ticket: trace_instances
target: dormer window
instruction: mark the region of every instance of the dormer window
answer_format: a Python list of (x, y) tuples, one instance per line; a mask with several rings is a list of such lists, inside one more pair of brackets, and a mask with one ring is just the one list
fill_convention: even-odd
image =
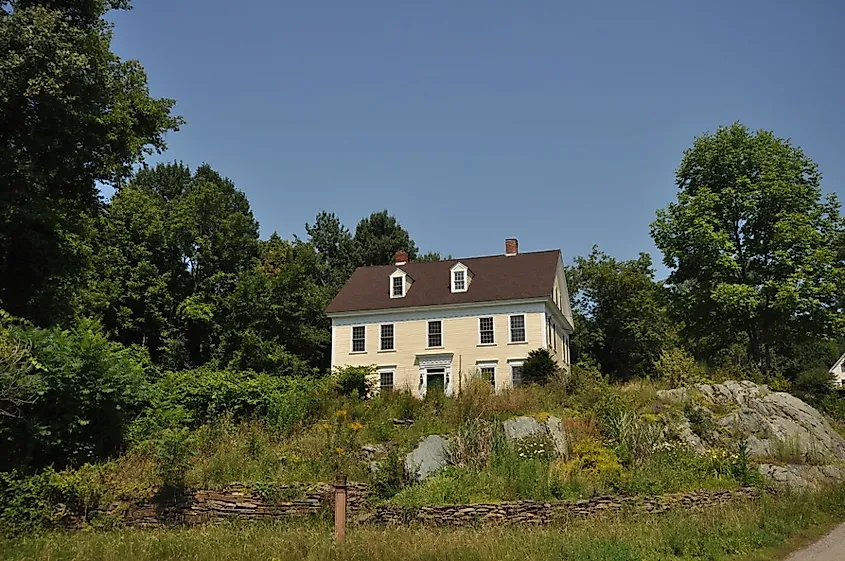
[(471, 279), (470, 273), (467, 267), (461, 263), (458, 263), (450, 269), (451, 281), (451, 293), (466, 292)]
[(407, 292), (413, 281), (413, 280), (406, 272), (398, 268), (390, 275), (389, 293), (391, 298), (402, 298), (406, 296)]
[(453, 290), (457, 292), (465, 290), (465, 271), (461, 270), (453, 272), (454, 279), (453, 282)]

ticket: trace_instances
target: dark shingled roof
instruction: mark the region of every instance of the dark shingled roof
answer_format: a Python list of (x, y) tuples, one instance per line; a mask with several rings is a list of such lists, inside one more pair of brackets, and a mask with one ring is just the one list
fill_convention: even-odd
[[(411, 262), (401, 266), (390, 265), (358, 268), (326, 309), (327, 313), (405, 308), (410, 307), (511, 300), (546, 297), (551, 295), (560, 254), (559, 250), (529, 252), (511, 256), (502, 255), (448, 260), (436, 262)], [(389, 276), (398, 268), (403, 269), (414, 281), (404, 298), (390, 298)], [(450, 269), (459, 262), (467, 266), (473, 276), (467, 292), (451, 293)]]

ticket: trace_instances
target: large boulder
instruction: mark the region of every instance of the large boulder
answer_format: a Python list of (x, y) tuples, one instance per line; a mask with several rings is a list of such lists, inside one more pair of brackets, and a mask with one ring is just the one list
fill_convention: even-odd
[(814, 466), (789, 464), (785, 465), (767, 464), (759, 464), (758, 469), (763, 476), (776, 484), (781, 485), (797, 490), (817, 490), (830, 484), (845, 479), (845, 468), (834, 465)]
[(525, 438), (534, 437), (545, 437), (549, 438), (553, 445), (558, 456), (566, 456), (568, 453), (568, 441), (561, 420), (557, 417), (549, 416), (542, 422), (533, 417), (525, 416), (521, 416), (506, 420), (503, 424), (503, 429), (506, 440), (510, 442), (515, 442)]
[(745, 435), (749, 453), (756, 458), (776, 457), (787, 448), (791, 454), (811, 456), (817, 463), (821, 460), (828, 462), (845, 461), (845, 439), (835, 431), (825, 417), (816, 409), (799, 399), (787, 393), (770, 391), (767, 387), (748, 381), (729, 381), (722, 384), (698, 384), (691, 388), (682, 388), (658, 392), (659, 398), (672, 402), (691, 401), (717, 412), (713, 424), (716, 434), (704, 435), (711, 440), (718, 440), (720, 435), (735, 434)]
[(448, 462), (449, 443), (446, 439), (439, 435), (430, 435), (423, 439), (412, 452), (406, 455), (404, 462), (406, 473), (413, 479), (419, 481), (424, 479), (434, 472), (446, 466)]

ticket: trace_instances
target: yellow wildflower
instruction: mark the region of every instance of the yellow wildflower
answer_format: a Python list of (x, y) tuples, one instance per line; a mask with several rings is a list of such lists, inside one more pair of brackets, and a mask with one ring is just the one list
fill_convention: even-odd
[(353, 431), (357, 431), (362, 429), (363, 425), (359, 423), (355, 422), (354, 422), (350, 424), (349, 423), (349, 428)]
[(319, 427), (321, 429), (319, 430), (327, 431), (331, 430), (331, 426), (327, 423), (321, 423)]
[(344, 451), (345, 450), (341, 447), (338, 447), (337, 446), (336, 451), (338, 455), (343, 455)]
[(342, 409), (335, 412), (335, 416), (339, 419), (344, 419), (347, 415), (347, 411), (346, 409)]

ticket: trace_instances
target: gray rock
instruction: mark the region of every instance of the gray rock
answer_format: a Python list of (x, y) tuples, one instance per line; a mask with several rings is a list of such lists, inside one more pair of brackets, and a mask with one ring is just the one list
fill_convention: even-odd
[(693, 450), (698, 453), (703, 453), (707, 448), (707, 447), (700, 437), (694, 433), (689, 422), (685, 419), (673, 427), (678, 438)]
[(385, 453), (385, 446), (378, 444), (373, 445), (364, 445), (360, 448), (362, 452), (366, 457), (371, 458)]
[(535, 418), (526, 416), (520, 416), (504, 421), (503, 426), (505, 437), (508, 441), (514, 441), (534, 436), (543, 436), (547, 433), (545, 427), (538, 422)]
[(749, 381), (728, 381), (722, 384), (696, 384), (693, 389), (681, 388), (658, 392), (659, 398), (671, 402), (682, 402), (692, 398), (692, 392), (697, 392), (706, 404), (728, 409), (728, 413), (716, 421), (718, 434), (707, 435), (708, 440), (718, 440), (722, 436), (737, 432), (746, 436), (749, 451), (754, 458), (769, 458), (785, 443), (802, 454), (810, 454), (817, 460), (838, 461), (845, 460), (845, 439), (834, 430), (824, 416), (816, 409), (792, 395), (781, 392), (771, 392), (768, 388)]
[(404, 462), (406, 473), (411, 477), (419, 481), (424, 479), (434, 472), (444, 467), (448, 464), (448, 451), (449, 445), (448, 441), (439, 435), (430, 435), (422, 440), (413, 451), (406, 455)]
[(563, 457), (568, 456), (569, 452), (569, 446), (568, 441), (561, 419), (551, 416), (544, 423), (549, 436), (552, 441), (558, 456)]
[(530, 437), (548, 437), (553, 444), (557, 455), (565, 457), (568, 453), (568, 440), (561, 420), (557, 417), (551, 416), (542, 423), (533, 417), (523, 416), (507, 419), (503, 424), (504, 435), (507, 441), (513, 442)]
[(795, 490), (817, 490), (829, 484), (845, 479), (845, 468), (835, 465), (815, 466), (790, 464), (786, 465), (760, 464), (757, 469), (763, 476), (777, 485), (783, 486)]

